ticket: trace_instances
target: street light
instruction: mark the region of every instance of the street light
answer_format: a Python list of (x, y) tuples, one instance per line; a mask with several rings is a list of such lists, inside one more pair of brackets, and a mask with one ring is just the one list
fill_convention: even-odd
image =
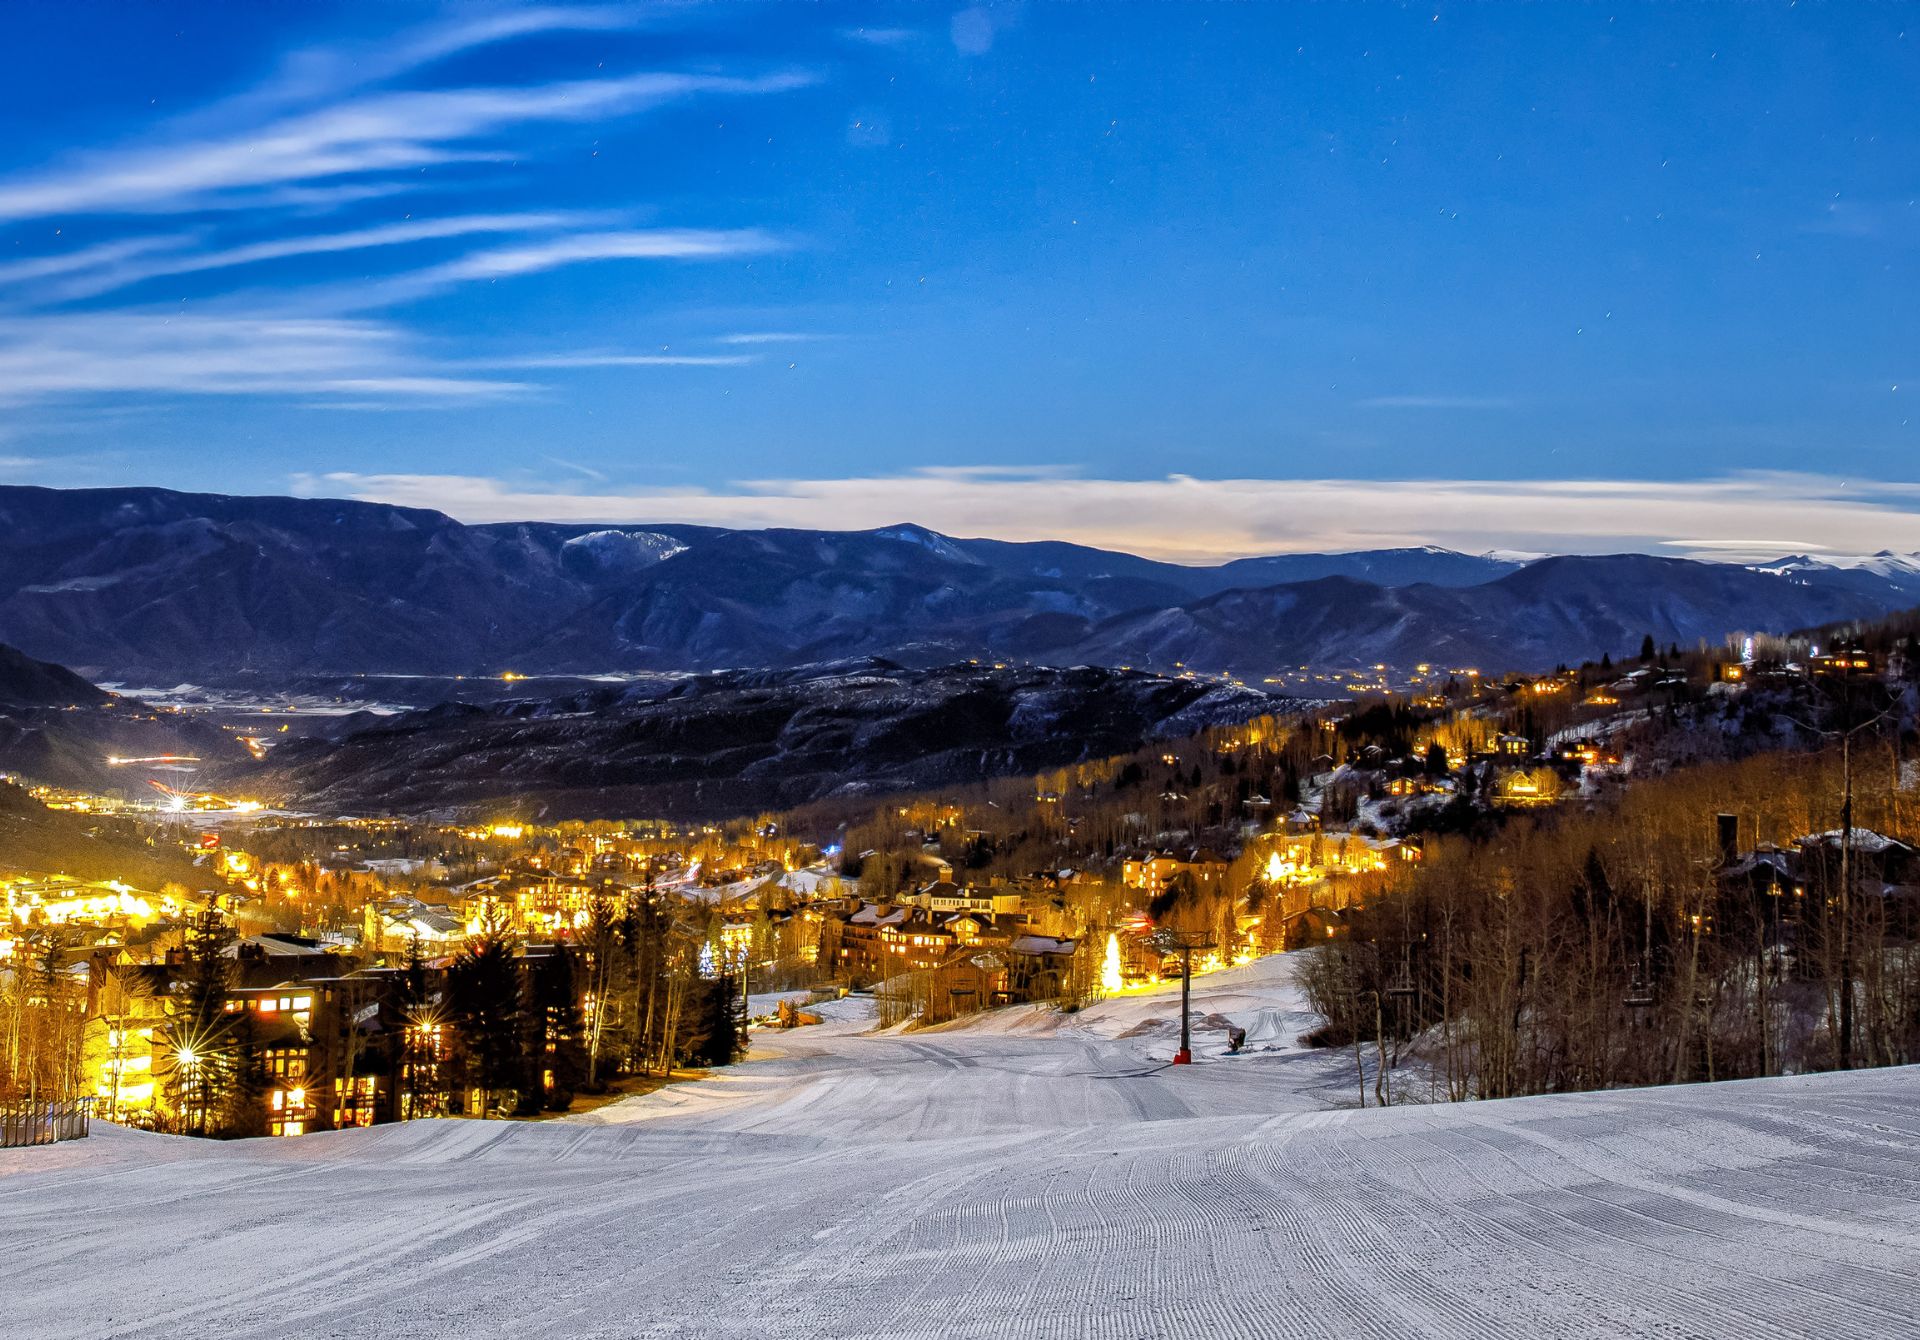
[(1190, 1045), (1190, 1004), (1191, 958), (1194, 951), (1215, 948), (1217, 942), (1210, 932), (1169, 929), (1155, 931), (1148, 941), (1162, 953), (1175, 952), (1181, 954), (1181, 1030), (1180, 1045), (1172, 1064), (1190, 1064), (1192, 1059)]

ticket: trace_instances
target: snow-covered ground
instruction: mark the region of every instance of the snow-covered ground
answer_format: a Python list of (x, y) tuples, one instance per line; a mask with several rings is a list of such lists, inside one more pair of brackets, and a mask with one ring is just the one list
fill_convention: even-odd
[[(1290, 1045), (1227, 1059), (1205, 1034), (1193, 1067), (1158, 1064), (1166, 993), (1115, 999), (1071, 1017), (1013, 1010), (956, 1029), (867, 1035), (866, 1000), (837, 1001), (823, 1026), (754, 1034), (757, 1060), (560, 1123), (426, 1122), (287, 1140), (216, 1145), (102, 1128), (88, 1142), (0, 1154), (0, 1335), (276, 1337), (1004, 1337), (1914, 1337), (1920, 1324), (1920, 1068), (1477, 1104), (1331, 1110), (1321, 1089), (1328, 1059)], [(1292, 1008), (1284, 966), (1266, 963), (1198, 981), (1196, 1005), (1238, 1021)]]

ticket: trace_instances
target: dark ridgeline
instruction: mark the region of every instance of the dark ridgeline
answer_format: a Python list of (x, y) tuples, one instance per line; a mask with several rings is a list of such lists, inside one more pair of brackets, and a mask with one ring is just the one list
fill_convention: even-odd
[(974, 782), (1101, 758), (1217, 725), (1236, 724), (1298, 705), (1253, 689), (1095, 667), (1056, 669), (960, 665), (925, 671), (863, 660), (789, 671), (737, 672), (682, 680), (676, 687), (600, 687), (554, 699), (529, 699), (486, 706), (450, 704), (390, 719), (335, 740), (314, 737), (277, 746), (263, 768), (235, 770), (248, 788), (296, 798), (303, 807), (414, 812), (442, 807), (525, 802), (551, 817), (642, 814), (672, 817), (722, 817), (838, 796), (873, 795)]
[(1429, 549), (1267, 557), (1196, 568), (1069, 544), (952, 539), (909, 524), (865, 532), (735, 531), (688, 525), (464, 525), (434, 511), (343, 501), (186, 494), (154, 489), (59, 490), (0, 487), (0, 640), (100, 679), (162, 683), (348, 674), (598, 673), (792, 666), (864, 654), (925, 667), (973, 657), (1231, 671), (1254, 678), (1283, 667), (1446, 661), (1531, 669), (1609, 649), (1622, 654), (1648, 629), (1665, 644), (1877, 615), (1920, 598), (1908, 577), (1800, 566), (1781, 572), (1636, 556), (1552, 558), (1526, 565)]

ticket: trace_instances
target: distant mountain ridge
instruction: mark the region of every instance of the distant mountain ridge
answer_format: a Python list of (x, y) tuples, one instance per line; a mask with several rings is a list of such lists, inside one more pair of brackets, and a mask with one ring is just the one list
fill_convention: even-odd
[(0, 708), (56, 708), (100, 705), (108, 700), (109, 695), (87, 680), (64, 667), (35, 659), (10, 646), (0, 645)]
[(556, 697), (478, 705), (446, 704), (371, 724), (337, 739), (301, 738), (275, 748), (263, 766), (233, 765), (224, 774), (252, 791), (321, 811), (363, 812), (370, 804), (395, 813), (508, 805), (549, 818), (643, 814), (706, 818), (792, 806), (830, 797), (912, 791), (1034, 772), (1133, 750), (1148, 740), (1185, 737), (1209, 726), (1237, 724), (1296, 704), (1256, 690), (1098, 667), (1030, 668), (963, 665), (914, 670), (870, 657), (822, 665), (690, 677), (676, 685), (600, 686)]
[(0, 643), (0, 773), (17, 774), (37, 782), (92, 791), (140, 789), (151, 771), (118, 766), (124, 760), (158, 761), (166, 755), (211, 764), (238, 764), (252, 757), (234, 735), (193, 716), (154, 711), (141, 702), (113, 696), (68, 669), (30, 657)]
[(1417, 547), (1332, 555), (1286, 554), (1194, 568), (1070, 543), (957, 539), (911, 524), (866, 531), (740, 530), (681, 524), (464, 524), (435, 511), (340, 500), (236, 497), (140, 488), (82, 490), (0, 487), (0, 640), (103, 681), (217, 683), (237, 675), (581, 673), (783, 667), (869, 654), (924, 667), (972, 658), (1196, 669), (1254, 675), (1300, 664), (1328, 666), (1466, 659), (1490, 668), (1525, 667), (1637, 646), (1643, 634), (1680, 642), (1876, 615), (1920, 602), (1920, 561), (1883, 560), (1847, 568), (1807, 559), (1756, 568), (1634, 556), (1520, 559)]

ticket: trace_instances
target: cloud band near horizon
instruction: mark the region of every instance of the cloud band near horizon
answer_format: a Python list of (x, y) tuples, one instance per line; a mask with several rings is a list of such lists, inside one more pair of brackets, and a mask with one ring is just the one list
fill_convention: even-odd
[(1142, 480), (1078, 478), (1029, 469), (1007, 473), (969, 467), (934, 468), (895, 476), (745, 481), (725, 491), (690, 489), (581, 492), (478, 476), (332, 473), (295, 476), (295, 492), (436, 509), (468, 522), (546, 521), (627, 525), (689, 523), (741, 528), (786, 527), (851, 531), (912, 522), (949, 535), (1021, 541), (1063, 540), (1177, 562), (1208, 563), (1269, 553), (1367, 549), (1432, 544), (1465, 551), (1584, 552), (1640, 551), (1732, 561), (1768, 560), (1797, 552), (1849, 557), (1883, 549), (1920, 551), (1920, 484), (1859, 484), (1815, 473), (1748, 472), (1695, 480), (1202, 479), (1181, 475)]

